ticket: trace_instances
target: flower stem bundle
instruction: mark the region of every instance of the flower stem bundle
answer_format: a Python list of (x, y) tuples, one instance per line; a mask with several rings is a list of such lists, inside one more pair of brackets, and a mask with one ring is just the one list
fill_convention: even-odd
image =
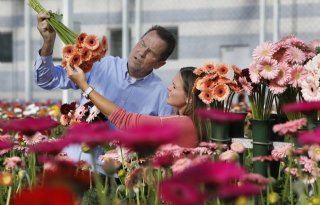
[(50, 16), (49, 20), (48, 18), (48, 23), (54, 28), (57, 33), (59, 37), (65, 45), (71, 44), (75, 44), (78, 34), (73, 31), (66, 26), (61, 22), (62, 16), (61, 14), (54, 13), (45, 9), (44, 8), (38, 1), (39, 0), (29, 0), (29, 6), (35, 11), (38, 13), (47, 12)]

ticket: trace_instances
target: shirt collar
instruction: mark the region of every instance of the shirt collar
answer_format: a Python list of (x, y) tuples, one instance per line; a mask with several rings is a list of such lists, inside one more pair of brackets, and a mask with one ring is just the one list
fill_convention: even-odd
[(128, 62), (127, 58), (124, 62), (124, 64), (122, 66), (123, 80), (128, 80), (131, 84), (136, 82), (138, 81), (147, 80), (151, 78), (152, 78), (153, 74), (153, 72), (152, 72), (146, 76), (142, 78), (138, 79), (134, 78), (129, 75), (128, 68)]

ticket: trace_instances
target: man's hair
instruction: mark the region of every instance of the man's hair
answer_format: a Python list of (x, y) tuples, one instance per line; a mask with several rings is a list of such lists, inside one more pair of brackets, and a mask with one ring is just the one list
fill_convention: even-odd
[(176, 39), (173, 33), (172, 33), (165, 28), (161, 26), (157, 25), (153, 25), (143, 36), (143, 37), (147, 34), (152, 31), (156, 31), (156, 32), (161, 39), (166, 42), (167, 46), (164, 52), (163, 51), (160, 57), (162, 58), (159, 60), (164, 60), (164, 61), (168, 59), (168, 58), (172, 53), (176, 45)]

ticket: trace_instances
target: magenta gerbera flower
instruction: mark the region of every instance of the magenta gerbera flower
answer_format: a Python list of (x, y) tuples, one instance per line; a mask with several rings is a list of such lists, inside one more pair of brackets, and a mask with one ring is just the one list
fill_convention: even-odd
[(308, 145), (316, 144), (320, 144), (320, 128), (315, 128), (317, 129), (307, 132), (305, 132), (299, 133), (298, 138), (298, 142), (301, 144), (310, 144)]
[(159, 146), (166, 144), (171, 143), (175, 144), (175, 142), (178, 138), (179, 134), (177, 129), (174, 125), (170, 125), (146, 125), (127, 129), (122, 131), (118, 131), (116, 134), (117, 138), (120, 142), (122, 144), (126, 147), (144, 156), (149, 155), (155, 152)]
[(251, 196), (260, 194), (261, 189), (262, 188), (254, 184), (246, 183), (245, 184), (237, 185), (227, 185), (229, 184), (224, 185), (218, 189), (217, 196), (222, 199), (227, 199), (234, 198), (240, 196)]
[(209, 110), (207, 109), (198, 109), (196, 112), (198, 116), (205, 118), (207, 118), (215, 122), (227, 122), (240, 121), (244, 120), (245, 115), (238, 113), (225, 112), (223, 111), (218, 109), (210, 108)]
[(10, 141), (0, 141), (0, 150), (2, 150), (11, 149), (14, 145), (14, 143)]
[(159, 189), (160, 189), (160, 193), (161, 199), (165, 201), (167, 203), (174, 204), (195, 205), (202, 204), (205, 199), (205, 196), (195, 187), (189, 184), (178, 181), (170, 180), (165, 181), (161, 182)]
[(40, 143), (34, 145), (29, 147), (29, 152), (41, 153), (41, 154), (45, 153), (49, 153), (54, 155), (57, 154), (62, 151), (62, 149), (69, 145), (70, 144), (69, 141), (68, 141), (64, 139), (56, 139), (58, 140), (47, 141)]
[(173, 180), (181, 180), (188, 183), (195, 184), (207, 183), (208, 184), (220, 185), (226, 183), (239, 179), (245, 174), (245, 169), (235, 163), (220, 161), (213, 162), (209, 161), (205, 161), (190, 167), (179, 173), (173, 176)]
[(26, 135), (30, 136), (37, 132), (37, 131), (42, 132), (42, 131), (51, 129), (59, 125), (59, 123), (51, 118), (50, 117), (36, 118), (27, 117), (27, 118), (8, 121), (4, 121), (0, 123), (0, 128), (4, 130), (4, 132), (21, 132)]
[(78, 144), (85, 143), (91, 146), (94, 146), (98, 144), (104, 144), (109, 142), (113, 140), (115, 140), (115, 132), (109, 130), (107, 124), (104, 122), (97, 122), (95, 123), (77, 123), (70, 127), (67, 131), (65, 137), (68, 142)]
[(315, 111), (320, 110), (320, 102), (318, 101), (315, 101), (311, 102), (303, 102), (291, 103), (286, 105), (282, 108), (283, 112), (290, 112), (288, 113), (296, 112), (309, 113)]

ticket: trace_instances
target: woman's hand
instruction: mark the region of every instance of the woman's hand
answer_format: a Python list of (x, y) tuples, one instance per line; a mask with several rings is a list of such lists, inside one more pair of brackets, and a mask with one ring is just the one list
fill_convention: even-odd
[(78, 85), (80, 89), (84, 91), (86, 89), (89, 87), (88, 83), (86, 82), (86, 78), (84, 73), (82, 69), (80, 67), (76, 66), (74, 66), (74, 69), (71, 67), (69, 63), (68, 63), (66, 67), (67, 72), (68, 76), (69, 79), (73, 81), (76, 85)]

